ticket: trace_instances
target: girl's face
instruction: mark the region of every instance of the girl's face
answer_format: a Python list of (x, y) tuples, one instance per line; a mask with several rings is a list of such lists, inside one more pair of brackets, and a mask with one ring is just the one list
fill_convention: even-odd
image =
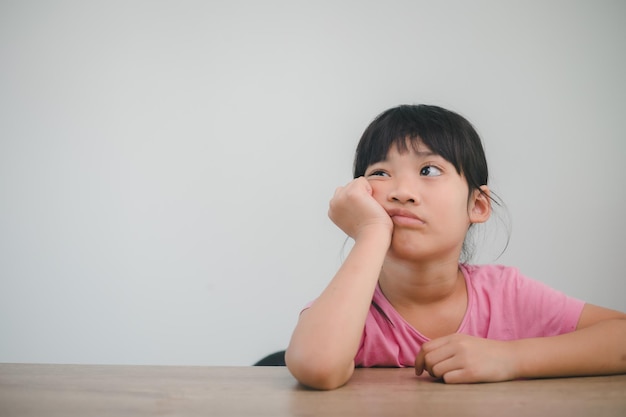
[[(394, 224), (392, 242), (389, 255), (416, 261), (458, 261), (465, 236), (471, 223), (486, 222), (490, 213), (490, 205), (487, 197), (476, 190), (468, 197), (469, 190), (467, 182), (464, 177), (458, 174), (453, 165), (421, 143), (416, 147), (408, 143), (408, 151), (400, 153), (395, 145), (391, 148), (385, 160), (370, 165), (364, 174), (372, 188), (374, 198), (389, 214)], [(484, 186), (483, 191), (488, 192), (488, 188)]]

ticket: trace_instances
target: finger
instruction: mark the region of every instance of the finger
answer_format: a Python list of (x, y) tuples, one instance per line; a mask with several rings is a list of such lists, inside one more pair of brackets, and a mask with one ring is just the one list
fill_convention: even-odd
[(444, 336), (439, 338), (433, 339), (427, 342), (426, 342), (422, 345), (422, 349), (426, 351), (426, 353), (439, 349), (444, 346), (450, 343), (453, 335), (449, 335), (451, 336)]
[(445, 344), (434, 349), (430, 347), (431, 351), (424, 354), (424, 368), (428, 371), (431, 376), (439, 378), (443, 376), (447, 371), (451, 370), (452, 359), (455, 357), (455, 349), (450, 344)]
[(370, 183), (364, 177), (360, 177), (362, 180), (363, 185), (365, 189), (369, 195), (373, 195), (373, 188), (372, 188)]
[(477, 382), (472, 380), (467, 377), (467, 372), (463, 369), (454, 369), (444, 373), (442, 377), (446, 384), (455, 384), (468, 383)]
[(415, 362), (415, 374), (419, 376), (420, 375), (424, 372), (425, 364), (425, 352), (422, 348), (420, 350), (416, 357)]
[(443, 380), (447, 382), (449, 379), (454, 377), (454, 373), (462, 371), (462, 367), (460, 367), (457, 360), (452, 356), (437, 363), (432, 365), (430, 373), (433, 377), (445, 379)]
[(356, 179), (355, 179), (350, 182), (341, 188), (345, 192), (347, 196), (359, 196), (367, 193), (366, 189), (369, 187), (369, 183), (361, 177)]

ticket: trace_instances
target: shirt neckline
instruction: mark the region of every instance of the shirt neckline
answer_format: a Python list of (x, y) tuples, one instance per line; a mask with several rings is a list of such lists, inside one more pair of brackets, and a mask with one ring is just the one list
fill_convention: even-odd
[[(377, 282), (373, 300), (380, 306), (394, 326), (401, 324), (413, 333), (423, 342), (431, 341), (431, 339), (427, 337), (405, 320), (400, 313), (396, 310), (383, 293), (379, 282)], [(473, 306), (474, 300), (473, 288), (470, 283), (470, 273), (466, 264), (459, 263), (459, 267), (465, 280), (467, 297), (467, 307), (461, 322), (454, 334), (462, 333), (466, 327), (469, 320), (470, 312)]]

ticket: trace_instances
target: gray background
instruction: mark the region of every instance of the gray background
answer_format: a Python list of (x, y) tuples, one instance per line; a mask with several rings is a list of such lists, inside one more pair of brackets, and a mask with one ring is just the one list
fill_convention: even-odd
[[(492, 187), (507, 204), (512, 232), (509, 248), (496, 262), (517, 266), (527, 275), (589, 302), (626, 311), (624, 272), (626, 193), (624, 116), (626, 109), (626, 1), (417, 1), (2, 1), (0, 12), (0, 362), (245, 365), (286, 346), (301, 307), (320, 293), (341, 262), (345, 238), (325, 216), (334, 188), (350, 180), (353, 151), (362, 130), (382, 110), (401, 103), (432, 103), (456, 110), (473, 122), (484, 140), (492, 175)], [(497, 221), (488, 226), (478, 262), (494, 262), (507, 226)]]

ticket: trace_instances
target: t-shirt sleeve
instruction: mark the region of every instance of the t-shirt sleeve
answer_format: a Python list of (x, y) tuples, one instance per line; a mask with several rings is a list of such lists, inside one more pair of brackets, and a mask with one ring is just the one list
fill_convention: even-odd
[(510, 316), (510, 322), (514, 324), (510, 330), (514, 333), (514, 338), (520, 338), (552, 336), (571, 332), (576, 329), (584, 305), (583, 301), (571, 297), (540, 282), (521, 275), (517, 269), (511, 269), (510, 284), (505, 292), (504, 308), (506, 312), (505, 316)]

